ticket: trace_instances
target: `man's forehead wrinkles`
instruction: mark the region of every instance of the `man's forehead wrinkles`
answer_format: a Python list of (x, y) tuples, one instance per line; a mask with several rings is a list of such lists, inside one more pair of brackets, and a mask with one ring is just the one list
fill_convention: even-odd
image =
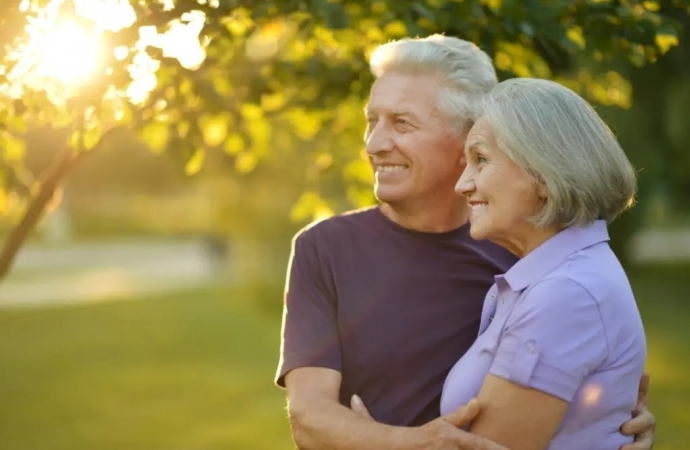
[(420, 118), (420, 114), (413, 110), (408, 108), (397, 106), (376, 105), (368, 104), (364, 109), (364, 114), (377, 114), (395, 116), (410, 116), (416, 118)]

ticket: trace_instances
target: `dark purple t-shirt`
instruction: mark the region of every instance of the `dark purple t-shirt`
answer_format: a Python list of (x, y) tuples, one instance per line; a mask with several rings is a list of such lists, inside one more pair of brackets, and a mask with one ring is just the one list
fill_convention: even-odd
[(439, 416), (440, 393), (447, 374), (476, 338), (485, 294), (494, 282), (494, 275), (504, 273), (518, 259), (492, 243), (473, 240), (469, 234), (469, 225), (444, 233), (423, 233), (403, 228), (387, 218), (375, 207), (340, 215), (318, 223), (303, 230), (294, 239), (286, 290), (281, 356), (276, 378), (277, 385), (284, 386), (284, 374), (297, 367), (326, 367), (342, 372), (341, 401), (346, 406), (354, 393), (358, 394), (377, 421), (394, 425), (410, 426), (421, 425)]

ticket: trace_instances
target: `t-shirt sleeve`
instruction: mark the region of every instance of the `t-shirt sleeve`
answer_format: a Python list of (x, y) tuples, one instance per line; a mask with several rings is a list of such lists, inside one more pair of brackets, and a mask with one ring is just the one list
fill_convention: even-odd
[(543, 281), (535, 285), (519, 299), (504, 328), (490, 373), (525, 387), (536, 389), (570, 402), (584, 381), (585, 377), (594, 371), (606, 358), (608, 349), (604, 327), (597, 302), (583, 286), (568, 278), (556, 278)]
[(296, 236), (293, 242), (286, 283), (282, 328), (281, 353), (275, 381), (278, 386), (284, 387), (284, 377), (291, 370), (301, 367), (320, 367), (341, 370), (341, 355), (337, 322), (337, 298), (328, 274), (328, 266), (323, 255), (320, 254), (309, 229)]

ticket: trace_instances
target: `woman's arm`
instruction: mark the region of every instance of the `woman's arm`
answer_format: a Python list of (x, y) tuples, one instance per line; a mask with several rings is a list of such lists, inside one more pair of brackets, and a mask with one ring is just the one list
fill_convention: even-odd
[(497, 376), (489, 374), (484, 381), (478, 397), (481, 408), (479, 415), (471, 424), (470, 431), (514, 450), (538, 450), (545, 449), (554, 435), (568, 407), (568, 403), (561, 399), (538, 390), (523, 387)]

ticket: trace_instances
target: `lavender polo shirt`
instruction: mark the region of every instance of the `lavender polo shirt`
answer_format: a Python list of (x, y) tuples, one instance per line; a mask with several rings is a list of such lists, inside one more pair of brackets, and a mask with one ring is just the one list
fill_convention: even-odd
[[(495, 283), (488, 292), (483, 309), (478, 338), (469, 350), (456, 364), (446, 379), (441, 400), (441, 413), (448, 413), (477, 395), (486, 376), (490, 373), (522, 386), (540, 390), (569, 402), (569, 408), (548, 448), (554, 450), (614, 450), (633, 439), (620, 434), (620, 425), (630, 418), (636, 403), (639, 382), (646, 359), (646, 345), (642, 323), (626, 274), (608, 244), (608, 235), (605, 221), (597, 221), (589, 226), (568, 228), (551, 238), (518, 262), (504, 275), (495, 277)], [(516, 415), (529, 412), (516, 410)]]

